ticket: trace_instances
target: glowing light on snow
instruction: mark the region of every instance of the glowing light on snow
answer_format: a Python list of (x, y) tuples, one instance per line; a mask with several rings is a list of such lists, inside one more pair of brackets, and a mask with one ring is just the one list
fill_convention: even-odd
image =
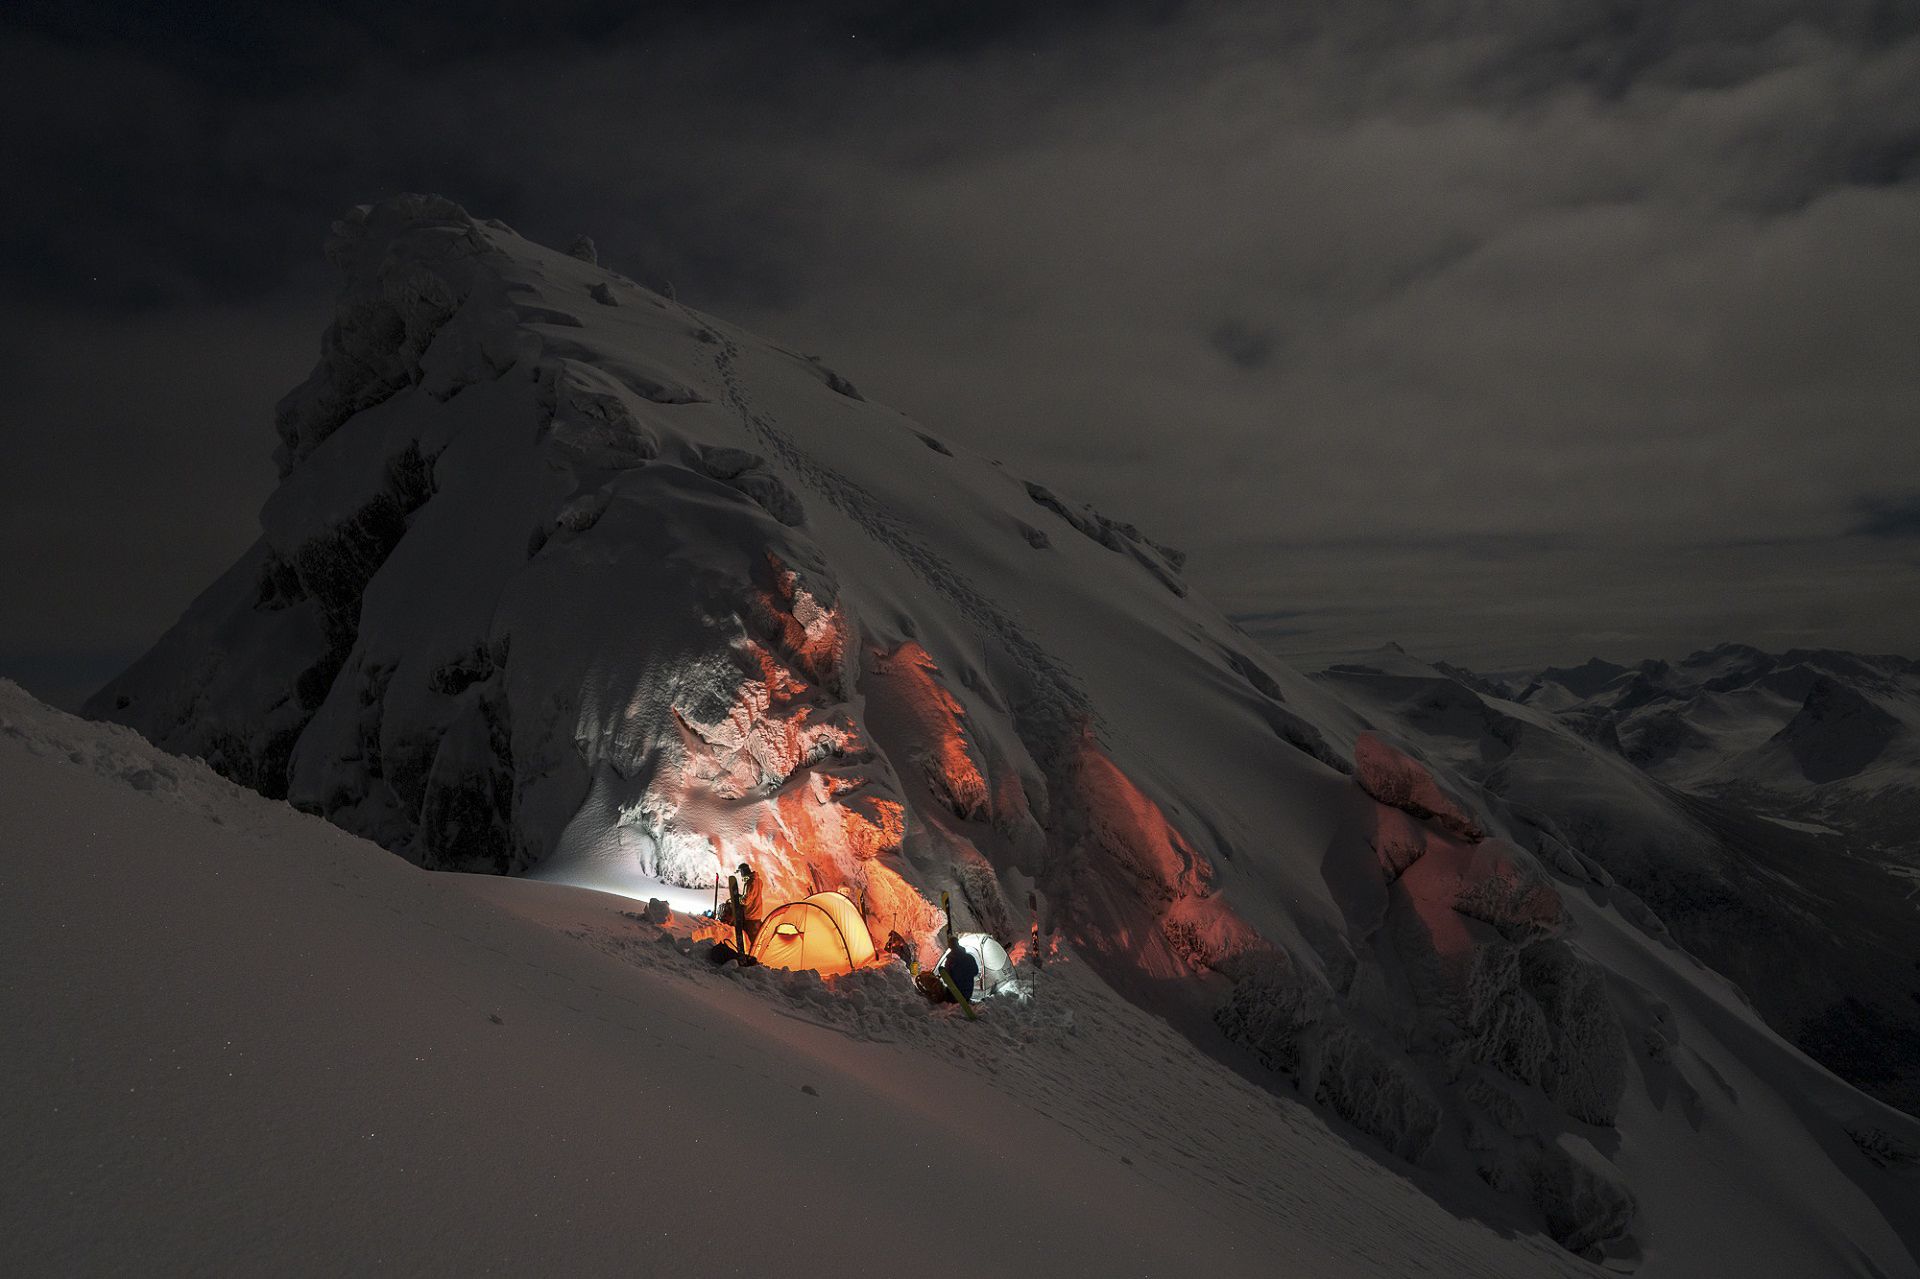
[(1177, 977), (1215, 967), (1261, 943), (1256, 933), (1214, 894), (1213, 868), (1151, 800), (1086, 733), (1082, 736), (1070, 779), (1068, 799), (1084, 817), (1091, 875), (1082, 891), (1096, 909), (1081, 912), (1079, 940), (1094, 950), (1120, 954), (1154, 976)]
[(968, 737), (965, 709), (941, 681), (937, 664), (921, 645), (908, 641), (889, 654), (875, 660), (872, 673), (889, 712), (898, 717), (916, 745), (921, 761), (921, 771), (930, 788), (955, 814), (967, 819), (984, 816), (989, 808), (987, 784)]

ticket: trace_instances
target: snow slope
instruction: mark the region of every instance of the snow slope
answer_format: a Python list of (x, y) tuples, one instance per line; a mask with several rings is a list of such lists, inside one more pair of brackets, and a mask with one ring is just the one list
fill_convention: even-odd
[(1840, 1073), (1920, 1114), (1920, 970), (1911, 960), (1920, 949), (1920, 663), (1904, 657), (1815, 649), (1772, 654), (1743, 644), (1724, 644), (1671, 663), (1648, 661), (1604, 679), (1566, 682), (1563, 672), (1543, 672), (1521, 695), (1527, 705), (1549, 707), (1561, 723), (1609, 742), (1649, 776), (1688, 795), (1687, 804), (1766, 869), (1764, 874), (1816, 888), (1793, 902), (1801, 918), (1832, 922), (1834, 939), (1810, 950), (1815, 966), (1852, 969), (1820, 999), (1771, 974), (1748, 988), (1782, 1028)]
[(12, 1030), (0, 1051), (0, 1130), (8, 1137), (0, 1197), (0, 1269), (9, 1274), (659, 1273), (780, 1274), (1076, 1274), (1573, 1275), (1584, 1269), (1552, 1244), (1457, 1219), (1294, 1104), (1249, 1085), (1069, 965), (1047, 971), (1045, 1008), (992, 1007), (978, 1025), (936, 1016), (892, 984), (828, 998), (818, 983), (710, 967), (622, 909), (626, 899), (535, 882), (425, 873), (356, 838), (153, 749), (129, 732), (81, 723), (0, 685), (0, 1015)]
[(1449, 1212), (1555, 1238), (1572, 1252), (1655, 1273), (1699, 1274), (1744, 1261), (1808, 1274), (1911, 1273), (1913, 1124), (1849, 1090), (1769, 1034), (1735, 991), (1674, 948), (1657, 921), (1570, 864), (1544, 862), (1500, 795), (1370, 722), (1330, 691), (1271, 660), (1181, 582), (1179, 554), (868, 402), (837, 372), (432, 197), (406, 197), (351, 213), (328, 246), (344, 285), (318, 368), (280, 407), (282, 483), (262, 512), (262, 541), (88, 709), (430, 867), (492, 869), (637, 896), (697, 900), (740, 859), (762, 870), (771, 900), (845, 887), (874, 927), (931, 947), (937, 893), (952, 891), (961, 923), (1014, 941), (1038, 920), (1084, 962), (1086, 991), (1116, 991), (1268, 1086), (1299, 1092), (1383, 1167), (1404, 1171)]

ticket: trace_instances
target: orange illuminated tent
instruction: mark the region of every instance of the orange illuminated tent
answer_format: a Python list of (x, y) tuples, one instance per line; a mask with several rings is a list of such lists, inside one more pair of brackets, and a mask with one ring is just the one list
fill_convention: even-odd
[(781, 969), (811, 969), (827, 975), (846, 973), (871, 962), (876, 952), (868, 929), (856, 905), (840, 892), (827, 891), (776, 908), (762, 922), (751, 953), (762, 964)]

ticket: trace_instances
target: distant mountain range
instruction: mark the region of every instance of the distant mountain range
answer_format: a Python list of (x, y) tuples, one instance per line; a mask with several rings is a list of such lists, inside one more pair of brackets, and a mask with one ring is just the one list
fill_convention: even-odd
[(1890, 849), (1915, 843), (1913, 796), (1920, 787), (1920, 662), (1888, 655), (1863, 655), (1831, 650), (1793, 650), (1775, 656), (1744, 645), (1726, 644), (1671, 664), (1655, 660), (1624, 669), (1595, 659), (1576, 669), (1543, 671), (1516, 698), (1616, 732), (1624, 755), (1663, 781), (1700, 794), (1736, 794), (1761, 802), (1770, 815), (1814, 820), (1845, 832), (1864, 833)]
[(1328, 668), (1318, 678), (1435, 757), (1498, 793), (1533, 823), (1536, 852), (1588, 860), (1647, 904), (1688, 950), (1735, 981), (1767, 1020), (1802, 1049), (1860, 1087), (1910, 1111), (1920, 1111), (1920, 698), (1920, 661), (1821, 649), (1771, 654), (1746, 645), (1725, 644), (1672, 663), (1653, 659), (1627, 667), (1598, 659), (1517, 679), (1418, 661), (1396, 646)]

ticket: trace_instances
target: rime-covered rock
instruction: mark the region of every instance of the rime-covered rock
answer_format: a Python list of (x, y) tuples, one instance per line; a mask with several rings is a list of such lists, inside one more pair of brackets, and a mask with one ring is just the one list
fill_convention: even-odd
[(1635, 1201), (1616, 1168), (1582, 1137), (1564, 1133), (1534, 1158), (1530, 1169), (1535, 1201), (1541, 1205), (1552, 1236), (1571, 1251), (1582, 1255), (1601, 1244), (1627, 1235), (1637, 1211)]
[(1375, 732), (1360, 733), (1354, 744), (1355, 781), (1374, 799), (1424, 820), (1429, 820), (1463, 840), (1483, 839), (1485, 831), (1464, 800), (1449, 791), (1410, 751)]

